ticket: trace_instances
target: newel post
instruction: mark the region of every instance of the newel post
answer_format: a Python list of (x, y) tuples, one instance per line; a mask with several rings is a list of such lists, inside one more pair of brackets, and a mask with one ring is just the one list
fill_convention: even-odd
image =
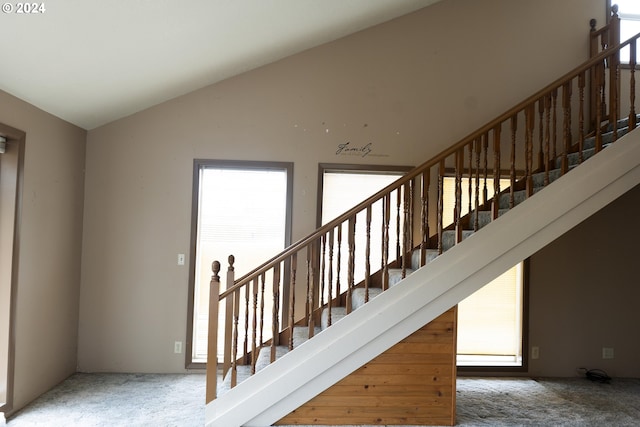
[(219, 299), (220, 289), (220, 276), (219, 278), (220, 264), (217, 260), (212, 263), (212, 271), (213, 273), (210, 284), (209, 307), (208, 336), (206, 379), (206, 403), (210, 402), (216, 398), (217, 382), (217, 364), (218, 318)]

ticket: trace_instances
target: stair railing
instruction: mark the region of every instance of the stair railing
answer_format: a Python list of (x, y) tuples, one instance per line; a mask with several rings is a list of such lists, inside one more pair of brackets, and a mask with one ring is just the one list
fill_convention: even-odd
[[(604, 95), (604, 89), (606, 88), (605, 69), (616, 70), (620, 63), (619, 56), (615, 56), (595, 67), (590, 72), (590, 112), (589, 116), (591, 125), (595, 125), (596, 121), (596, 112), (599, 108), (602, 117), (608, 117), (606, 97)], [(596, 29), (597, 22), (594, 18), (590, 22), (590, 57), (592, 58), (608, 48), (620, 45), (620, 19), (618, 15), (618, 5), (611, 5), (611, 15), (608, 23), (599, 29)], [(615, 73), (610, 73), (610, 88), (615, 88)], [(614, 108), (618, 107), (618, 103), (611, 99), (610, 108)], [(619, 91), (613, 91), (611, 95), (619, 96)], [(601, 96), (597, 96), (599, 85), (603, 90), (599, 92)]]
[[(237, 384), (237, 364), (251, 364), (251, 373), (256, 372), (256, 355), (260, 348), (269, 352), (270, 363), (275, 360), (277, 347), (283, 342), (290, 350), (295, 346), (294, 326), (303, 326), (309, 339), (315, 333), (323, 308), (341, 305), (350, 311), (352, 292), (357, 287), (364, 287), (366, 300), (370, 287), (389, 288), (388, 269), (394, 267), (406, 271), (411, 264), (411, 254), (417, 247), (421, 266), (425, 265), (427, 250), (443, 252), (447, 246), (461, 242), (465, 236), (463, 231), (478, 229), (478, 212), (488, 212), (492, 220), (496, 220), (503, 209), (514, 208), (516, 190), (524, 190), (527, 198), (534, 194), (533, 175), (541, 172), (545, 186), (551, 182), (550, 171), (559, 166), (562, 175), (569, 171), (568, 155), (578, 153), (580, 164), (585, 141), (590, 134), (595, 140), (595, 153), (627, 131), (636, 128), (635, 97), (635, 55), (639, 34), (621, 44), (610, 46), (587, 61), (383, 189), (235, 281), (232, 272), (226, 290), (220, 290), (219, 263), (213, 263), (211, 305), (226, 311), (225, 343), (224, 372), (231, 371), (231, 388)], [(455, 181), (454, 207), (451, 224), (445, 227), (444, 197), (445, 179), (453, 176)], [(595, 77), (595, 97), (600, 100), (608, 98), (609, 114), (597, 107), (594, 121), (590, 121), (585, 91), (592, 89)], [(208, 366), (217, 366), (215, 346), (219, 329), (210, 320)], [(632, 51), (630, 68), (620, 75), (619, 50), (628, 45)], [(626, 122), (618, 122), (618, 92), (623, 87), (629, 96), (624, 105)], [(217, 376), (208, 373), (207, 402), (215, 398)], [(372, 250), (381, 270), (371, 274)], [(619, 90), (606, 91), (604, 76), (609, 72), (609, 87)], [(325, 310), (327, 325), (332, 323), (332, 310)], [(506, 188), (501, 187), (500, 178), (507, 178), (511, 184)], [(611, 141), (603, 141), (603, 134), (612, 129)], [(284, 288), (288, 288), (288, 300), (283, 302)], [(302, 315), (296, 312), (299, 305), (304, 307)], [(372, 236), (377, 236), (376, 249), (372, 242)], [(304, 295), (295, 299), (302, 289)]]

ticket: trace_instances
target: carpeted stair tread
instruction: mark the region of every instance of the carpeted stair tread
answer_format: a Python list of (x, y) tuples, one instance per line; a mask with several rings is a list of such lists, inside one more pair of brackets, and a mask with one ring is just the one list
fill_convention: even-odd
[[(585, 139), (583, 143), (583, 150), (590, 149), (595, 147), (595, 135)], [(613, 142), (613, 132), (609, 131), (602, 134), (602, 141), (603, 145), (607, 145)], [(619, 138), (629, 132), (628, 127), (618, 128), (618, 133), (617, 137)]]
[[(575, 152), (567, 155), (568, 162), (569, 166), (576, 166), (580, 164), (579, 159), (579, 152)], [(582, 161), (584, 161), (591, 157), (593, 157), (596, 153), (595, 148), (587, 148), (583, 149)], [(555, 167), (560, 169), (562, 162), (562, 158), (560, 155), (555, 161)], [(603, 149), (611, 145), (611, 141), (603, 144)]]
[[(455, 245), (456, 233), (454, 230), (447, 230), (442, 233), (442, 239), (443, 251), (446, 251)], [(475, 232), (472, 230), (462, 230), (462, 239), (463, 241)]]
[[(393, 287), (394, 286), (398, 283), (404, 278), (403, 275), (402, 268), (390, 268), (389, 270), (388, 268), (389, 278), (389, 287)], [(413, 273), (415, 270), (411, 268), (406, 268), (405, 271), (405, 277)]]
[[(619, 133), (622, 128), (626, 128), (628, 131), (629, 121), (629, 117), (627, 116), (623, 118), (620, 118), (617, 122), (618, 129)], [(606, 126), (606, 132), (611, 132), (613, 129), (613, 125), (614, 124), (610, 123)], [(636, 126), (637, 128), (640, 123), (640, 114), (636, 114)]]
[[(231, 389), (231, 369), (226, 374), (221, 382), (217, 384), (217, 395), (220, 396), (224, 394)], [(236, 367), (237, 377), (237, 385), (251, 376), (251, 366), (247, 365), (239, 365)]]
[[(341, 306), (337, 307), (331, 306), (331, 324), (334, 324), (346, 316), (346, 307)], [(321, 317), (321, 329), (323, 330), (329, 327), (329, 309), (325, 308), (322, 312)]]
[[(365, 288), (359, 287), (352, 291), (351, 304), (352, 310), (355, 310), (365, 304)], [(382, 289), (378, 287), (369, 287), (368, 290), (368, 301), (374, 298), (382, 293)]]
[[(478, 228), (480, 229), (492, 222), (492, 211), (481, 211), (477, 213), (478, 217)], [(476, 215), (476, 211), (472, 211), (470, 215), (470, 226), (474, 226), (475, 219)], [(497, 216), (500, 216), (509, 211), (509, 209), (500, 209)]]
[[(411, 262), (411, 267), (414, 271), (420, 268), (420, 263), (421, 251), (419, 248), (412, 251)], [(438, 256), (438, 249), (426, 249), (425, 265), (427, 264)]]
[[(534, 188), (544, 187), (545, 172), (540, 172), (532, 175), (532, 177)], [(554, 169), (549, 171), (549, 184), (561, 177), (561, 169)]]
[[(308, 326), (295, 326), (293, 336), (293, 343), (294, 349), (300, 345), (308, 340), (308, 333), (309, 329)], [(314, 329), (314, 335), (321, 332), (321, 328), (317, 326)]]
[[(500, 195), (499, 202), (499, 209), (510, 209), (510, 192), (505, 193)], [(526, 200), (526, 190), (520, 190), (514, 192), (514, 207)]]

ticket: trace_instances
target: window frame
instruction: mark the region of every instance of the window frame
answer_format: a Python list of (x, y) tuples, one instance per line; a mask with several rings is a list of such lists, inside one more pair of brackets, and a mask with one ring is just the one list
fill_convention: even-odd
[[(528, 372), (529, 360), (528, 350), (529, 344), (529, 280), (530, 262), (528, 258), (522, 261), (522, 297), (521, 346), (522, 363), (519, 365), (479, 365), (457, 366), (457, 371), (462, 374), (474, 374), (503, 373), (524, 372)], [(320, 163), (318, 170), (317, 214), (316, 226), (321, 226), (322, 221), (323, 179), (324, 173), (328, 171), (363, 172), (407, 172), (413, 168), (402, 166), (368, 165), (352, 164)], [(448, 169), (445, 174), (447, 177), (451, 177), (454, 173)]]
[(340, 171), (358, 173), (362, 173), (369, 172), (374, 173), (397, 172), (406, 173), (413, 169), (413, 166), (378, 165), (354, 164), (328, 163), (318, 163), (318, 178), (317, 201), (316, 224), (316, 229), (322, 226), (323, 193), (324, 189), (323, 182), (324, 173), (327, 171)]
[[(627, 20), (632, 20), (640, 22), (640, 14), (628, 14), (622, 11), (618, 10), (618, 16), (620, 19), (621, 27), (622, 25), (622, 21)], [(612, 5), (616, 3), (611, 0), (606, 0), (606, 24), (609, 24), (611, 20), (612, 9)], [(625, 69), (631, 69), (630, 62), (622, 62), (622, 59), (620, 62), (620, 68)], [(636, 62), (636, 69), (640, 68), (640, 62), (637, 57)], [(636, 53), (636, 57), (640, 56), (640, 51)], [(621, 37), (620, 43), (626, 41)], [(632, 17), (637, 19), (629, 19)]]
[[(206, 369), (206, 362), (194, 361), (193, 357), (194, 305), (197, 259), (199, 203), (201, 168), (212, 167), (228, 169), (281, 170), (286, 171), (286, 187), (285, 228), (284, 247), (290, 246), (292, 242), (293, 183), (294, 163), (289, 162), (209, 159), (193, 159), (191, 227), (190, 244), (188, 295), (186, 343), (185, 348), (185, 369)], [(286, 286), (283, 290), (282, 298), (287, 300), (289, 291)], [(285, 303), (281, 308), (283, 312), (283, 317), (287, 315), (288, 307)], [(289, 272), (285, 269), (285, 282)]]
[[(529, 365), (529, 356), (528, 352), (529, 344), (529, 293), (530, 259), (526, 258), (522, 263), (522, 285), (521, 342), (521, 349), (522, 361), (521, 365), (457, 365), (457, 373), (462, 374), (472, 375), (475, 374), (498, 374), (520, 372), (527, 372)], [(455, 178), (455, 170), (448, 168), (445, 172), (445, 177), (450, 178)], [(501, 171), (500, 178), (505, 179), (509, 178), (509, 171)], [(524, 175), (524, 171), (517, 170), (516, 177)]]

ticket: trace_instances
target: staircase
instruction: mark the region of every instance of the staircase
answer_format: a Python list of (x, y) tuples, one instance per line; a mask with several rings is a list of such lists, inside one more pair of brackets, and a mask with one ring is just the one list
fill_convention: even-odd
[[(211, 291), (225, 306), (228, 319), (225, 335), (225, 381), (219, 388), (215, 382), (215, 370), (208, 372), (208, 402), (206, 414), (207, 426), (271, 426), (442, 314), (515, 264), (523, 260), (640, 183), (640, 135), (636, 128), (635, 95), (630, 96), (628, 111), (622, 114), (617, 92), (606, 88), (624, 86), (617, 60), (620, 47), (630, 44), (635, 47), (639, 35), (622, 44), (611, 43), (612, 35), (605, 31), (592, 32), (592, 37), (601, 37), (609, 49), (593, 54), (593, 58), (426, 163), (238, 280), (229, 276), (226, 290), (219, 292), (219, 264), (215, 265)], [(461, 215), (462, 179), (474, 180), (477, 195), (489, 176), (496, 182), (505, 175), (501, 160), (508, 157), (509, 188), (494, 187), (494, 196), (477, 197), (470, 214)], [(456, 206), (453, 224), (445, 228), (442, 222), (442, 182), (447, 173), (456, 178)], [(268, 315), (259, 314), (259, 296), (266, 286), (273, 284), (273, 314), (269, 321), (273, 338), (263, 340), (256, 337)], [(381, 271), (371, 272), (369, 232), (381, 229), (383, 239)], [(356, 251), (353, 237), (356, 221), (366, 222), (367, 243)], [(354, 257), (364, 252), (366, 261), (365, 276), (361, 282), (354, 277)], [(296, 314), (296, 293), (304, 288), (305, 313)], [(339, 249), (344, 229), (348, 245), (348, 258), (342, 261)], [(382, 223), (372, 225), (371, 210), (383, 208)], [(635, 94), (635, 76), (632, 70), (625, 79), (631, 94)], [(389, 224), (394, 221), (401, 225), (395, 241), (389, 234)], [(348, 271), (348, 283), (339, 283), (338, 274), (343, 264)], [(210, 334), (209, 355), (217, 354), (216, 341)], [(212, 320), (217, 318), (217, 299), (212, 304)], [(244, 306), (244, 339), (240, 313)], [(591, 93), (587, 107), (584, 94)], [(217, 366), (213, 357), (208, 366)], [(388, 259), (395, 248), (397, 256)]]

